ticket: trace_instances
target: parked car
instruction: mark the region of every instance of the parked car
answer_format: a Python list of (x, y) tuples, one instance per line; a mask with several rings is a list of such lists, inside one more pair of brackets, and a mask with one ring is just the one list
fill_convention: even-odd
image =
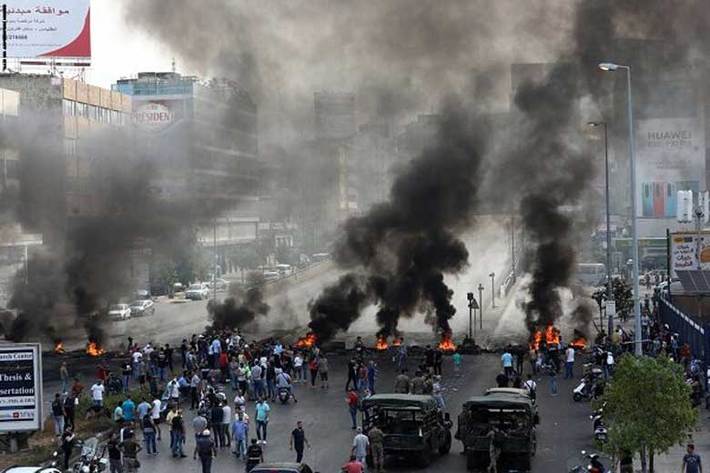
[(152, 300), (151, 294), (149, 290), (141, 289), (143, 290), (139, 290), (135, 291), (135, 299), (139, 301), (144, 300)]
[(185, 293), (185, 298), (192, 300), (200, 300), (205, 299), (209, 297), (209, 289), (207, 284), (201, 283), (196, 283), (189, 286)]
[(61, 473), (61, 470), (54, 466), (45, 467), (37, 466), (11, 466), (6, 469), (2, 470), (2, 473)]
[(155, 305), (152, 300), (138, 300), (131, 304), (130, 308), (131, 310), (131, 316), (135, 317), (138, 316), (144, 316), (153, 315), (155, 312)]
[(265, 281), (278, 280), (281, 276), (280, 272), (275, 271), (267, 271), (263, 272), (263, 277)]
[(221, 278), (216, 278), (215, 280), (209, 279), (208, 284), (207, 282), (209, 289), (213, 289), (215, 285), (217, 290), (226, 290), (229, 286), (230, 282), (226, 280)]
[(115, 304), (109, 307), (108, 316), (109, 318), (119, 320), (125, 320), (131, 317), (131, 310), (128, 304)]

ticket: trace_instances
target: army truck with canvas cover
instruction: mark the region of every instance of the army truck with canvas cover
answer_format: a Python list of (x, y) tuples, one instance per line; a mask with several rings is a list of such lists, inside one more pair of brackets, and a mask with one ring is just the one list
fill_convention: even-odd
[(421, 466), (427, 466), (437, 453), (444, 455), (450, 451), (452, 440), (451, 430), (452, 424), (449, 415), (442, 412), (432, 396), (424, 395), (394, 394), (376, 394), (362, 401), (362, 420), (363, 430), (366, 434), (375, 424), (384, 434), (384, 454), (410, 457), (415, 456)]
[(458, 418), (458, 428), (454, 437), (462, 442), (467, 459), (467, 469), (472, 470), (485, 470), (490, 462), (491, 454), (496, 454), (509, 465), (524, 471), (530, 471), (531, 461), (536, 449), (536, 437), (535, 426), (540, 422), (535, 406), (529, 397), (518, 395), (514, 393), (499, 392), (471, 398), (463, 404), (463, 409)]

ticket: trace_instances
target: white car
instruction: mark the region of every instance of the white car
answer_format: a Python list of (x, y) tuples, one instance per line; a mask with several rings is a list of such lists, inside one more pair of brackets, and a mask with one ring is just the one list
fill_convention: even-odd
[(139, 300), (131, 304), (130, 308), (132, 316), (144, 316), (153, 315), (155, 312), (155, 306), (152, 300)]
[(192, 300), (200, 300), (205, 299), (209, 297), (209, 289), (207, 285), (203, 283), (196, 283), (189, 286), (189, 287), (185, 292), (185, 298)]
[(131, 317), (131, 310), (128, 304), (115, 304), (111, 306), (110, 305), (108, 314), (109, 318), (119, 320), (125, 320)]
[(207, 283), (209, 288), (212, 289), (215, 284), (217, 289), (218, 290), (224, 290), (228, 288), (229, 286), (229, 281), (226, 280), (221, 278), (217, 278), (213, 281), (211, 278)]
[(53, 466), (46, 467), (32, 466), (12, 466), (2, 471), (2, 473), (60, 473), (62, 471)]

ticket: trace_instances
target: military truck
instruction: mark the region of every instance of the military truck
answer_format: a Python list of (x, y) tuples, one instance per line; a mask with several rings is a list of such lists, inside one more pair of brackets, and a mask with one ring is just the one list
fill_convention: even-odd
[(429, 465), (436, 453), (444, 455), (450, 451), (452, 440), (451, 429), (452, 423), (448, 414), (444, 414), (439, 408), (435, 399), (429, 395), (391, 394), (377, 394), (363, 400), (362, 405), (362, 419), (363, 431), (366, 433), (376, 424), (384, 434), (384, 455), (406, 456), (411, 458), (414, 454), (421, 467)]
[(464, 403), (462, 411), (458, 418), (458, 427), (454, 437), (462, 442), (467, 459), (467, 466), (469, 470), (485, 469), (489, 463), (489, 453), (492, 440), (489, 433), (493, 431), (501, 453), (500, 458), (513, 463), (515, 468), (525, 471), (530, 471), (531, 462), (536, 450), (536, 425), (540, 422), (535, 406), (529, 397), (507, 392), (489, 392), (488, 395), (472, 397)]

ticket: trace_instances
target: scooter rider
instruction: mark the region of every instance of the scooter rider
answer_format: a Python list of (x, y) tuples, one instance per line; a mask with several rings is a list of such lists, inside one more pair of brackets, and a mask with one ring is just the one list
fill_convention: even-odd
[(290, 376), (281, 369), (276, 369), (276, 382), (277, 390), (286, 389), (289, 393), (289, 395), (293, 398), (294, 402), (298, 402), (293, 392)]

